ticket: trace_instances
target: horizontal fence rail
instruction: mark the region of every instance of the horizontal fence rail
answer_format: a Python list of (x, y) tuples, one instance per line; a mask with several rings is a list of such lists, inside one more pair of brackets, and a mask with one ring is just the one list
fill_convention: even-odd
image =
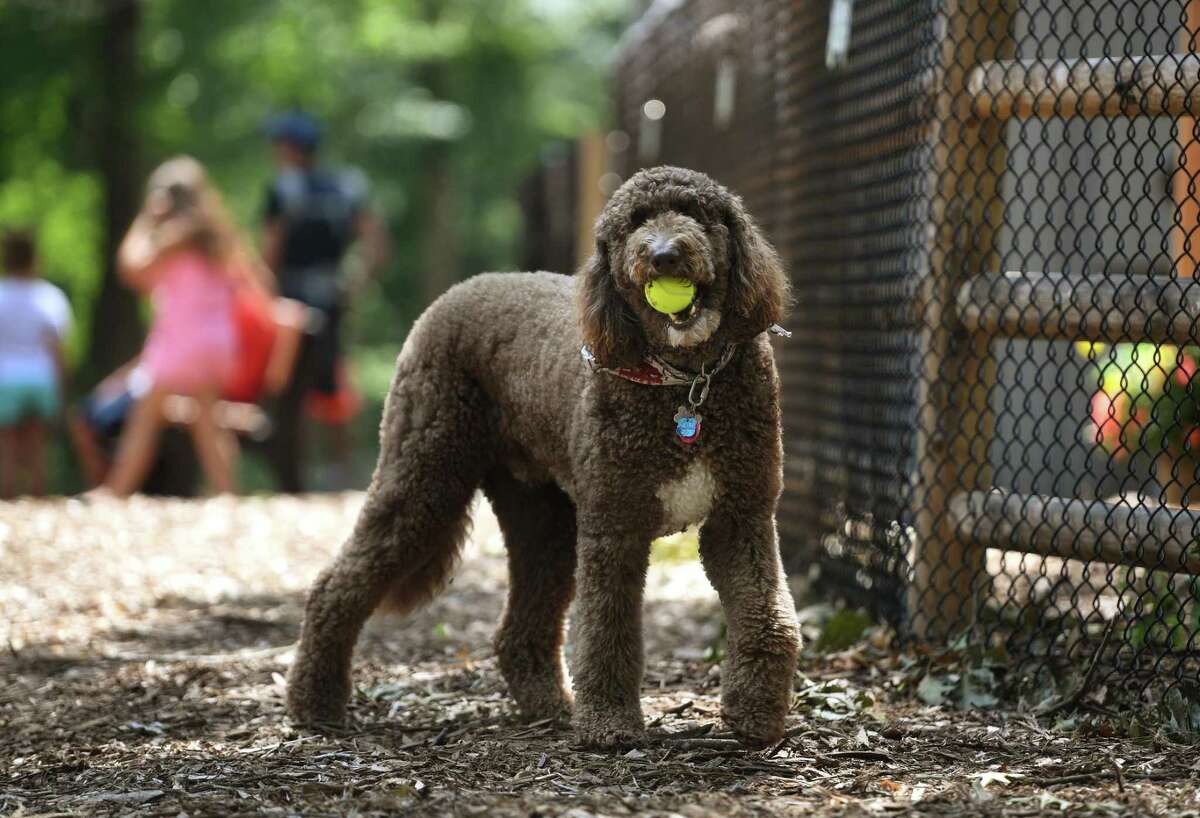
[(972, 71), (968, 84), (975, 114), (980, 117), (1003, 119), (1007, 118), (1176, 116), (1200, 114), (1200, 93), (1195, 92), (1200, 76), (1200, 56), (1168, 55), (1083, 59), (1070, 61), (1020, 60), (995, 61), (982, 64)]
[(1200, 343), (1200, 281), (1163, 276), (1095, 275), (1066, 275), (1057, 273), (1009, 272), (1001, 275), (973, 277), (959, 288), (956, 299), (959, 319), (968, 331), (1012, 337), (1077, 340), (1151, 342), (1184, 345)]
[(1019, 551), (1090, 562), (1099, 561), (1115, 565), (1134, 565), (1149, 569), (1200, 575), (1200, 512), (1164, 506), (1142, 506), (1102, 501), (989, 491), (955, 495), (950, 502), (951, 514), (958, 536), (964, 541), (980, 547)]

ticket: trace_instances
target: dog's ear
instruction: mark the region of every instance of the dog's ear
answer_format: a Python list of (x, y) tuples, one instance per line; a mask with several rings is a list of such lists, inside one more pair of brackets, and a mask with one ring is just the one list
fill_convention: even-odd
[(642, 357), (642, 341), (636, 318), (622, 296), (612, 274), (607, 241), (598, 239), (595, 252), (577, 273), (577, 310), (582, 337), (600, 365), (607, 367), (637, 366)]
[(722, 319), (736, 340), (748, 340), (782, 320), (791, 300), (790, 283), (777, 253), (762, 234), (738, 198), (731, 197), (728, 206), (726, 225), (730, 233), (731, 259), (730, 278), (727, 298), (728, 312)]

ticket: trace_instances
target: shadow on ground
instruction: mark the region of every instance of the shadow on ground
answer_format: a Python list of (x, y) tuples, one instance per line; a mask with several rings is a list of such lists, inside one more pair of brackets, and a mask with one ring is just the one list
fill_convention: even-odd
[(900, 658), (871, 645), (802, 661), (788, 739), (766, 752), (745, 752), (723, 730), (718, 703), (721, 621), (714, 597), (695, 562), (673, 562), (652, 569), (647, 610), (647, 671), (642, 695), (652, 736), (621, 754), (577, 750), (563, 724), (521, 722), (512, 709), (491, 655), (490, 638), (503, 606), (503, 556), (494, 521), (483, 506), (456, 581), (434, 604), (404, 621), (373, 620), (360, 645), (351, 727), (331, 735), (291, 727), (282, 710), (283, 683), (301, 616), (304, 589), (348, 531), (362, 497), (349, 494), (316, 498), (222, 499), (200, 502), (138, 500), (87, 506), (68, 501), (12, 504), (0, 511), (0, 646), (0, 813), (184, 815), (382, 815), (587, 816), (932, 815), (1183, 815), (1196, 811), (1198, 756), (1193, 748), (1073, 736), (1017, 713), (966, 714), (923, 706), (898, 691), (905, 676)]

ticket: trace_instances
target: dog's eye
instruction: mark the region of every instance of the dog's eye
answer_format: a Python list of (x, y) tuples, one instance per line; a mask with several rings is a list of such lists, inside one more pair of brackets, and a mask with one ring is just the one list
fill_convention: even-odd
[(637, 208), (632, 212), (630, 221), (634, 228), (639, 227), (647, 221), (651, 215), (651, 211), (647, 208)]

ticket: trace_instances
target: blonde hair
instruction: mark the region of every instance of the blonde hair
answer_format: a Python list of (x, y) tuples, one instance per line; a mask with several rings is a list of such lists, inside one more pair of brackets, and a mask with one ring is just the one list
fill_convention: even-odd
[[(187, 219), (190, 223), (184, 243), (201, 252), (238, 283), (252, 284), (268, 288), (271, 277), (264, 264), (242, 236), (202, 164), (191, 156), (181, 155), (165, 161), (149, 176), (144, 204), (132, 230), (143, 229), (150, 231), (150, 239), (166, 224), (176, 219)], [(163, 205), (166, 197), (166, 212), (160, 212)]]

